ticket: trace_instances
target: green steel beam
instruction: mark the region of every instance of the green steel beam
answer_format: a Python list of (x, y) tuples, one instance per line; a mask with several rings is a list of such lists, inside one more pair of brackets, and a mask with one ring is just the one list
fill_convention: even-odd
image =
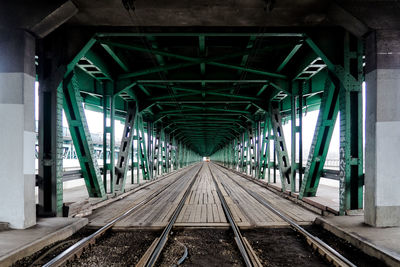
[[(148, 155), (148, 149), (147, 145), (145, 141), (145, 134), (143, 118), (142, 114), (138, 114), (137, 117), (136, 130), (138, 138), (138, 159), (140, 163), (140, 168), (142, 171), (142, 176), (144, 180), (148, 180), (150, 179)], [(148, 138), (150, 138), (149, 135)]]
[(148, 96), (152, 95), (150, 93), (143, 85), (139, 84), (138, 83), (138, 87)]
[[(362, 83), (364, 79), (363, 72), (363, 45), (362, 40), (355, 37), (346, 32), (344, 38), (344, 64), (342, 72), (338, 67), (337, 73), (338, 77), (336, 84), (341, 87), (339, 98), (340, 124), (340, 154), (339, 197), (340, 203), (339, 210), (341, 215), (344, 215), (347, 210), (363, 209), (363, 187), (364, 183), (363, 162), (363, 120), (362, 97)], [(355, 43), (351, 47), (350, 43)]]
[(282, 70), (288, 63), (297, 52), (302, 46), (303, 45), (301, 42), (300, 44), (296, 44), (280, 65), (278, 67), (276, 71), (279, 72), (283, 71)]
[(93, 145), (87, 123), (83, 108), (82, 101), (80, 94), (79, 85), (73, 73), (69, 73), (71, 75), (64, 79), (63, 84), (63, 89), (64, 97), (63, 104), (71, 135), (79, 161), (89, 196), (92, 197), (105, 198), (106, 196), (101, 177), (100, 172), (94, 152)]
[[(100, 73), (102, 73), (107, 79), (112, 80), (113, 80), (113, 76), (110, 69), (103, 59), (97, 54), (93, 51), (92, 50), (88, 50), (84, 56), (84, 58), (88, 60), (95, 66), (99, 69)], [(90, 74), (90, 73), (91, 72), (84, 68), (86, 67), (81, 67), (82, 69)], [(97, 79), (99, 78), (97, 76), (93, 76)], [(80, 66), (79, 61), (77, 65)]]
[(286, 145), (286, 143), (282, 126), (282, 120), (279, 108), (271, 104), (270, 112), (273, 132), (274, 134), (274, 142), (275, 150), (277, 154), (278, 158), (280, 174), (282, 192), (286, 192), (287, 184), (290, 184), (290, 178), (291, 166)]
[[(210, 83), (261, 83), (265, 84), (265, 83), (269, 82), (269, 80), (261, 79), (225, 79), (227, 80), (221, 79), (213, 79), (215, 80), (207, 79), (188, 79), (184, 80), (168, 79), (159, 79), (155, 80), (147, 79), (140, 80), (136, 80), (136, 82), (141, 83), (203, 83), (201, 82)], [(274, 85), (278, 86), (279, 89), (279, 85)], [(270, 84), (273, 85), (273, 83)]]
[(281, 33), (259, 32), (247, 32), (249, 33), (241, 32), (197, 32), (199, 33), (191, 32), (175, 32), (177, 33), (160, 32), (156, 33), (152, 32), (136, 32), (130, 33), (124, 32), (120, 33), (112, 32), (106, 32), (102, 33), (97, 33), (95, 37), (134, 37), (151, 36), (162, 37), (160, 36), (167, 37), (195, 37), (202, 36), (225, 37), (244, 37), (248, 36), (261, 37), (285, 37), (302, 38), (306, 36), (302, 33), (293, 33), (287, 32), (288, 33), (279, 32)]
[[(124, 192), (126, 181), (129, 162), (129, 153), (130, 149), (133, 149), (132, 142), (134, 134), (134, 131), (133, 131), (135, 124), (138, 124), (137, 119), (137, 107), (132, 101), (129, 105), (127, 114), (126, 115), (124, 128), (121, 140), (120, 150), (118, 154), (117, 166), (115, 168), (115, 186), (114, 184), (115, 191), (120, 194)], [(133, 172), (133, 167), (131, 171)]]
[(109, 45), (105, 44), (101, 44), (102, 46), (106, 51), (114, 60), (125, 72), (129, 72), (130, 68), (127, 66), (129, 65), (124, 62), (124, 59), (117, 55), (113, 49)]
[(246, 50), (241, 52), (228, 54), (226, 55), (218, 56), (207, 58), (198, 58), (198, 59), (183, 63), (174, 63), (174, 64), (158, 66), (145, 69), (136, 71), (135, 72), (123, 74), (119, 76), (119, 79), (124, 79), (137, 77), (154, 73), (162, 72), (166, 72), (170, 70), (181, 69), (200, 64), (200, 65), (204, 65), (207, 63), (215, 61), (219, 61), (234, 58), (239, 57), (245, 54), (249, 54), (247, 53), (251, 52)]
[[(109, 178), (110, 188), (109, 192), (112, 193), (114, 192), (115, 175), (115, 160), (114, 162), (115, 154), (115, 97), (113, 93), (114, 91), (114, 83), (106, 82), (108, 83), (103, 84), (103, 99), (102, 97), (103, 105), (103, 179), (104, 189), (106, 193), (108, 192), (107, 188), (108, 182), (108, 176)], [(110, 156), (107, 156), (108, 150), (109, 146)]]
[(73, 71), (79, 61), (92, 47), (96, 42), (96, 40), (95, 38), (91, 38), (85, 45), (72, 60), (67, 66), (67, 69), (64, 75), (65, 78), (69, 76)]
[[(168, 115), (180, 114), (185, 115), (183, 112), (187, 111), (191, 112), (192, 111), (198, 110), (207, 111), (205, 110), (212, 111), (219, 111), (228, 112), (232, 114), (230, 115), (237, 114), (246, 114), (250, 115), (252, 113), (248, 111), (239, 110), (227, 109), (223, 109), (207, 107), (191, 107), (191, 108), (180, 110), (172, 110), (162, 111), (157, 114), (163, 115), (167, 114)], [(229, 115), (227, 114), (222, 114), (225, 115)], [(190, 114), (185, 114), (188, 115)]]
[[(197, 62), (195, 63), (200, 65), (199, 61), (201, 59), (193, 57), (184, 56), (173, 53), (155, 49), (150, 49), (143, 47), (131, 45), (117, 43), (106, 41), (101, 41), (101, 43), (117, 47), (153, 54), (157, 54), (163, 56), (175, 58), (187, 61)], [(208, 61), (204, 63), (220, 67), (234, 69), (248, 72), (275, 78), (285, 79), (287, 78), (285, 75), (254, 69), (228, 64), (212, 61)], [(133, 77), (128, 75), (121, 75), (121, 79)]]
[(299, 196), (300, 198), (314, 196), (316, 195), (322, 170), (324, 166), (329, 147), (337, 116), (339, 108), (338, 101), (339, 99), (340, 87), (334, 85), (330, 78), (326, 78), (324, 94), (322, 100), (312, 143), (310, 150), (309, 155)]

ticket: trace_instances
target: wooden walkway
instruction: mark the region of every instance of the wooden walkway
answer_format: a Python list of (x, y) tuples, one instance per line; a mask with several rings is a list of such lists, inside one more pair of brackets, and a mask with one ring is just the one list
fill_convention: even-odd
[(116, 224), (115, 229), (143, 228), (152, 229), (160, 229), (167, 225), (169, 219), (196, 173), (200, 170), (182, 210), (177, 219), (175, 226), (186, 227), (229, 227), (212, 178), (211, 170), (232, 212), (233, 217), (241, 228), (264, 227), (278, 227), (287, 226), (287, 223), (262, 205), (238, 185), (235, 181), (260, 195), (273, 206), (278, 208), (300, 224), (311, 224), (318, 215), (309, 211), (238, 175), (212, 163), (200, 163), (156, 180), (142, 189), (138, 189), (127, 197), (95, 211), (89, 218), (89, 226), (96, 228), (104, 225), (126, 210), (137, 204), (148, 196), (172, 183), (169, 187), (164, 190), (156, 197), (131, 215)]

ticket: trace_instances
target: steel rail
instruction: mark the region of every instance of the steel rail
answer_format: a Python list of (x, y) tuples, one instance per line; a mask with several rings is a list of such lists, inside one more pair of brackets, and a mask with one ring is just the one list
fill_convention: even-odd
[(59, 266), (87, 246), (94, 243), (97, 238), (98, 238), (111, 228), (119, 221), (125, 218), (132, 213), (142, 207), (147, 203), (159, 195), (163, 192), (168, 188), (180, 180), (194, 168), (194, 166), (187, 170), (182, 173), (176, 180), (166, 186), (155, 192), (148, 197), (141, 201), (118, 217), (114, 219), (98, 230), (92, 234), (82, 239), (70, 247), (42, 266), (47, 267)]
[(247, 267), (257, 266), (251, 260), (251, 258), (248, 251), (247, 250), (243, 240), (243, 236), (242, 236), (239, 228), (235, 222), (229, 207), (223, 195), (213, 174), (209, 165), (208, 165), (211, 175), (215, 185), (218, 196), (220, 200), (226, 216), (233, 231), (235, 236), (235, 240), (245, 263)]
[(156, 245), (152, 251), (151, 254), (144, 265), (144, 266), (149, 267), (154, 266), (166, 243), (168, 239), (169, 234), (178, 217), (178, 216), (182, 209), (185, 203), (187, 198), (189, 195), (194, 183), (195, 183), (197, 177), (203, 167), (203, 165), (202, 165), (192, 179), (192, 180), (179, 203), (167, 225), (164, 229), (160, 237), (159, 237)]
[(273, 207), (262, 197), (258, 194), (250, 190), (242, 185), (236, 181), (225, 172), (217, 167), (218, 171), (219, 170), (234, 182), (238, 185), (249, 194), (256, 200), (264, 206), (271, 210), (274, 213), (288, 223), (297, 231), (310, 240), (314, 243), (317, 244), (325, 249), (330, 252), (333, 256), (338, 259), (332, 259), (341, 266), (358, 267), (346, 258), (326, 243), (317, 237), (313, 235), (306, 230), (294, 221)]

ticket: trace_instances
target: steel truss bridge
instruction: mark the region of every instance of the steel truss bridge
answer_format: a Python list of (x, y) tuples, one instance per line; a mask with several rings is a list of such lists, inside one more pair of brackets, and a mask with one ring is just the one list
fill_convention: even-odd
[[(94, 32), (65, 66), (65, 71), (59, 76), (57, 89), (50, 92), (40, 91), (44, 112), (51, 112), (57, 118), (51, 122), (39, 122), (39, 132), (55, 131), (56, 143), (49, 144), (48, 151), (57, 151), (51, 159), (54, 164), (40, 166), (39, 176), (45, 176), (47, 167), (58, 182), (56, 188), (62, 188), (62, 160), (64, 153), (62, 143), (61, 113), (64, 108), (75, 150), (90, 197), (105, 198), (108, 193), (118, 194), (124, 192), (128, 169), (133, 162), (128, 159), (131, 152), (138, 155), (138, 166), (144, 178), (148, 180), (200, 160), (204, 156), (259, 179), (271, 180), (271, 169), (278, 168), (282, 190), (299, 193), (300, 198), (316, 195), (336, 120), (340, 120), (340, 211), (362, 208), (363, 198), (362, 98), (361, 87), (363, 80), (363, 46), (361, 40), (341, 28), (332, 28), (329, 32), (318, 30), (268, 32), (247, 30), (195, 31), (160, 31), (156, 29), (145, 29), (140, 31)], [(320, 110), (308, 159), (303, 165), (302, 122), (303, 114), (311, 110)], [(103, 113), (105, 127), (102, 148), (94, 145), (83, 110), (83, 105), (88, 109)], [(46, 86), (46, 55), (38, 53), (39, 84)], [(125, 123), (121, 144), (115, 144), (114, 122), (117, 118)], [(288, 152), (281, 125), (286, 122), (291, 123), (291, 155)], [(49, 160), (46, 150), (46, 140), (39, 137), (39, 146), (43, 145), (43, 153), (39, 153), (39, 160)], [(57, 206), (49, 212), (61, 212), (62, 190), (56, 189)], [(104, 170), (102, 176), (95, 158), (103, 154)], [(112, 180), (110, 187), (105, 183), (107, 175)], [(105, 156), (104, 149), (110, 149), (110, 157)], [(119, 154), (115, 153), (115, 146), (119, 146)]]

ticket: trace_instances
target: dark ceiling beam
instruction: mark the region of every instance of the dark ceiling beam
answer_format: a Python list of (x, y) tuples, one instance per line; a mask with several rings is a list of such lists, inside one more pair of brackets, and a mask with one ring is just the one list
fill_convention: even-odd
[(370, 31), (369, 27), (360, 20), (354, 16), (349, 12), (343, 8), (333, 1), (331, 1), (327, 13), (329, 20), (336, 24), (341, 26), (347, 30), (354, 35), (360, 38)]
[[(45, 37), (63, 24), (78, 13), (78, 9), (72, 1), (67, 1), (61, 5), (43, 18), (38, 22), (30, 26), (29, 31), (35, 35), (40, 38), (44, 38)], [(22, 6), (19, 7), (22, 8)]]

